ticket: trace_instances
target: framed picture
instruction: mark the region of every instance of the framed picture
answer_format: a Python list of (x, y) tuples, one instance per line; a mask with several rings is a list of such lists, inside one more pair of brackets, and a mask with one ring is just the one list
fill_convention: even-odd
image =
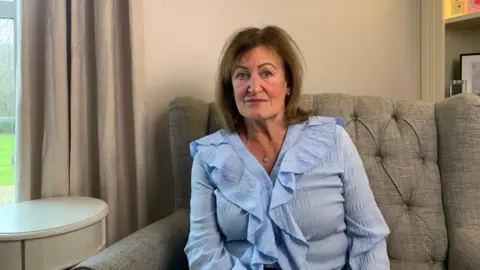
[(466, 92), (471, 92), (475, 93), (480, 94), (480, 53), (471, 53), (467, 54), (460, 54), (460, 67), (461, 79), (466, 81)]

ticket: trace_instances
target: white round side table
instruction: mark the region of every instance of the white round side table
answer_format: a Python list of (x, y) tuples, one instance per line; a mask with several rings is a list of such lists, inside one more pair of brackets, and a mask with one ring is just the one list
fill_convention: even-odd
[(100, 199), (84, 197), (54, 197), (44, 199), (21, 202), (0, 207), (0, 269), (11, 270), (49, 270), (70, 268), (104, 248), (106, 244), (106, 216), (108, 212), (108, 205)]

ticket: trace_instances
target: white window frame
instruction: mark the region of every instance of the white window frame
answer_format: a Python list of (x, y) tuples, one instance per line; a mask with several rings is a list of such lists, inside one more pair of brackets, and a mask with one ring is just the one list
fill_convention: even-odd
[(21, 4), (23, 0), (4, 1), (0, 0), (0, 19), (12, 19), (14, 24), (14, 41), (15, 39), (14, 47), (15, 61), (14, 65), (15, 73), (15, 91), (19, 91), (18, 87), (19, 85), (19, 77), (21, 73), (18, 69), (20, 66), (20, 44), (21, 40), (20, 38), (21, 28), (19, 8), (18, 8)]
[(13, 19), (15, 22), (16, 24), (17, 12), (17, 1), (4, 1), (0, 0), (0, 19)]
[[(14, 44), (14, 72), (15, 76), (14, 83), (14, 90), (19, 93), (21, 71), (20, 70), (21, 64), (20, 66), (21, 57), (20, 53), (21, 35), (21, 16), (20, 9), (23, 0), (4, 1), (0, 0), (0, 19), (9, 19), (13, 20), (14, 30), (13, 37), (15, 41)], [(15, 106), (16, 107), (18, 103), (18, 94)], [(18, 115), (18, 108), (16, 108), (17, 113), (16, 111), (15, 115)], [(17, 116), (14, 124), (17, 124)], [(18, 199), (14, 198), (14, 202)], [(15, 172), (15, 177), (17, 177), (16, 174)], [(15, 183), (17, 182), (15, 178)], [(17, 141), (17, 138), (14, 139)]]
[[(20, 90), (19, 87), (21, 85), (20, 80), (21, 72), (19, 68), (21, 67), (20, 63), (21, 59), (20, 51), (21, 37), (21, 21), (20, 7), (22, 3), (22, 0), (4, 1), (0, 0), (0, 19), (13, 19), (14, 30), (13, 37), (15, 41), (14, 44), (14, 70), (15, 74), (14, 85), (14, 89), (18, 94)], [(18, 105), (18, 100), (16, 102)], [(17, 113), (14, 114), (17, 115)]]

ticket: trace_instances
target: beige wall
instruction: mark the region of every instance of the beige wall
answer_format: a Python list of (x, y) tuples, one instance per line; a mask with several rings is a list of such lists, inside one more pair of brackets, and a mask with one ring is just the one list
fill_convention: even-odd
[[(304, 93), (341, 92), (356, 95), (374, 95), (395, 99), (417, 99), (419, 94), (420, 28), (420, 0), (386, 0), (300, 1), (274, 0), (256, 1), (251, 0), (237, 1), (214, 0), (192, 1), (176, 1), (144, 0), (145, 68), (146, 84), (148, 100), (149, 126), (153, 128), (148, 131), (152, 148), (151, 165), (160, 166), (149, 173), (151, 181), (159, 181), (159, 189), (170, 191), (172, 187), (170, 182), (171, 172), (169, 162), (166, 129), (166, 109), (170, 100), (179, 95), (189, 95), (208, 100), (212, 99), (213, 78), (219, 53), (225, 39), (236, 29), (246, 26), (262, 26), (268, 24), (276, 24), (287, 30), (298, 43), (304, 54), (307, 65)], [(158, 198), (164, 209), (158, 212), (162, 215), (170, 208), (172, 196)]]

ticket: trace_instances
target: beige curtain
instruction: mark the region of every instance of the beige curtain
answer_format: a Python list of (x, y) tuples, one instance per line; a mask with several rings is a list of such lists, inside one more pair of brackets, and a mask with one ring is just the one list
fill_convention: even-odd
[(22, 6), (21, 69), (22, 73), (21, 92), (19, 97), (17, 155), (17, 200), (21, 201), (54, 196), (88, 196), (103, 199), (109, 204), (110, 210), (107, 220), (107, 233), (109, 245), (148, 223), (147, 212), (149, 207), (147, 195), (146, 140), (143, 76), (143, 35), (142, 0), (23, 0)]

